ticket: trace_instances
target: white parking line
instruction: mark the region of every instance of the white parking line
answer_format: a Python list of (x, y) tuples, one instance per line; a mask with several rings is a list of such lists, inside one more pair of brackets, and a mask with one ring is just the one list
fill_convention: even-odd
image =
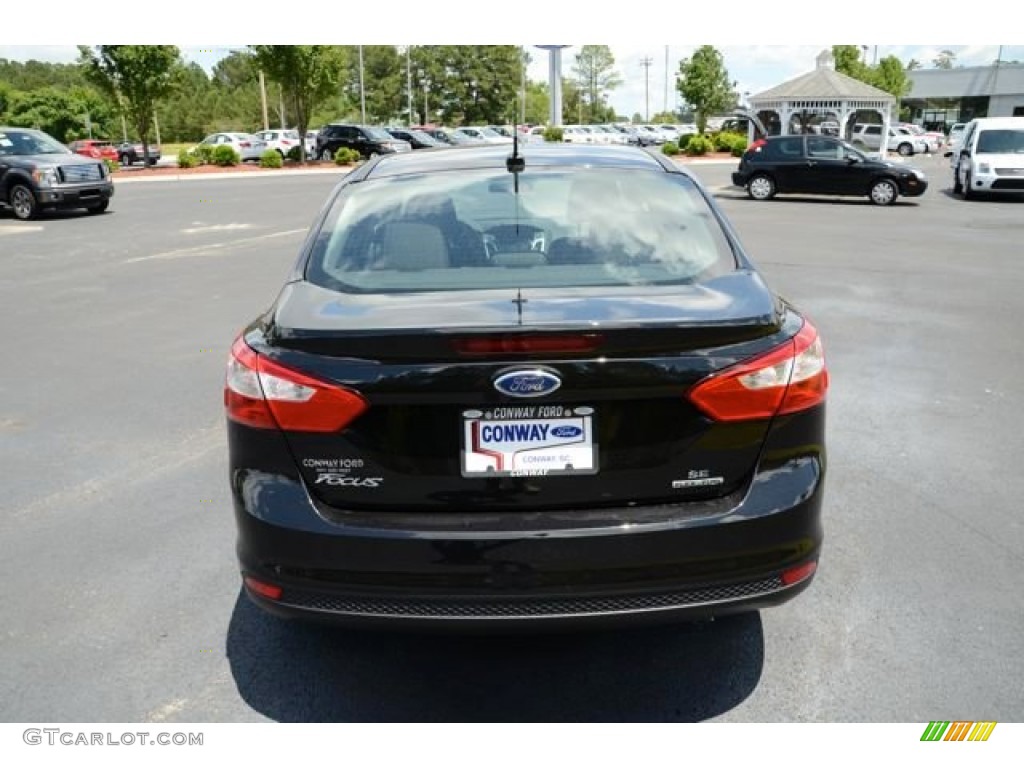
[(0, 236), (26, 233), (31, 232), (42, 231), (44, 227), (36, 225), (0, 225)]
[(195, 222), (196, 226), (180, 230), (184, 234), (193, 234), (217, 231), (226, 231), (251, 229), (253, 225), (246, 223), (234, 223), (214, 225), (204, 225), (199, 222)]
[(169, 260), (200, 255), (207, 251), (223, 249), (267, 239), (291, 236), (297, 234), (305, 233), (307, 229), (303, 228), (244, 238), (226, 242), (208, 244), (179, 249), (138, 257), (130, 258), (119, 263), (124, 264), (130, 264), (156, 260)]

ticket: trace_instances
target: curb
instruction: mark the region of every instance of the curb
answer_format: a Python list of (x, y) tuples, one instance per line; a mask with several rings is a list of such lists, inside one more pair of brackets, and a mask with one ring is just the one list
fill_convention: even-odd
[(180, 182), (230, 179), (259, 178), (274, 178), (284, 176), (290, 176), (313, 175), (335, 173), (345, 175), (351, 172), (352, 168), (320, 168), (318, 169), (309, 169), (250, 171), (239, 173), (170, 174), (138, 178), (127, 177), (123, 178), (114, 177), (115, 186), (127, 183), (167, 182)]

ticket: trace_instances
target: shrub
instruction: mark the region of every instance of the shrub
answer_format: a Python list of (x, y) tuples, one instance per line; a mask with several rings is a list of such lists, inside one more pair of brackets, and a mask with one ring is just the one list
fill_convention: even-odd
[(178, 168), (192, 168), (199, 164), (200, 160), (196, 155), (183, 148), (178, 152), (177, 159)]
[(214, 145), (202, 144), (193, 149), (194, 156), (198, 158), (200, 164), (212, 164), (214, 160), (213, 158), (214, 152)]
[(104, 162), (106, 166), (108, 175), (113, 173), (119, 170), (121, 166), (119, 162), (115, 160), (105, 159), (104, 158)]
[(334, 158), (336, 165), (348, 165), (357, 162), (361, 159), (360, 153), (356, 150), (345, 147), (340, 147), (335, 153)]
[(729, 150), (734, 157), (741, 157), (744, 153), (748, 145), (747, 137), (742, 135), (736, 135), (734, 136)]
[(672, 156), (678, 155), (680, 152), (679, 146), (675, 142), (669, 141), (662, 145), (662, 151), (665, 155)]
[(280, 153), (276, 150), (272, 149), (268, 149), (261, 154), (259, 161), (260, 167), (269, 168), (281, 168), (283, 165), (283, 160)]
[(712, 135), (712, 143), (713, 141), (715, 151), (722, 152), (731, 151), (733, 139), (737, 134), (730, 132), (722, 131)]
[(562, 142), (564, 137), (564, 132), (562, 126), (546, 126), (543, 132), (543, 137), (546, 142)]
[(678, 146), (681, 152), (685, 152), (686, 149), (691, 138), (693, 138), (694, 134), (689, 133), (681, 134), (678, 142)]
[(225, 144), (221, 144), (213, 148), (212, 157), (213, 164), (224, 167), (237, 165), (241, 160), (240, 156), (234, 148)]
[(714, 146), (712, 141), (706, 137), (702, 136), (694, 136), (688, 141), (685, 153), (689, 156), (701, 156), (706, 154), (713, 149)]
[(298, 146), (294, 146), (287, 152), (286, 158), (291, 161), (302, 161), (302, 147)]

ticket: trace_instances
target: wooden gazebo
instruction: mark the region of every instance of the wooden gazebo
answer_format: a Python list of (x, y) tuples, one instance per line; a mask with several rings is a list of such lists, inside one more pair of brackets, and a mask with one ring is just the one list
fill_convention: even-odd
[[(897, 100), (889, 93), (836, 71), (832, 51), (826, 50), (817, 56), (816, 69), (749, 98), (749, 111), (755, 113), (771, 135), (814, 132), (833, 133), (849, 140), (859, 112), (874, 111), (881, 117), (882, 135), (887, 137)], [(750, 139), (754, 139), (752, 125)]]

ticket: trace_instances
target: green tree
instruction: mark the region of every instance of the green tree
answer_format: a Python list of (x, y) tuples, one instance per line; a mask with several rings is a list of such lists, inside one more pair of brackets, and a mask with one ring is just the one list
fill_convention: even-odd
[(919, 69), (923, 66), (921, 64), (917, 59), (912, 58), (908, 62), (906, 66), (906, 71), (911, 71)]
[(520, 51), (518, 46), (416, 46), (412, 52), (416, 108), (423, 117), (423, 122), (432, 122), (436, 117), (450, 124), (496, 123), (513, 122), (518, 110), (520, 75)]
[(735, 105), (736, 95), (721, 53), (711, 45), (704, 45), (697, 49), (691, 58), (681, 60), (677, 80), (677, 88), (684, 101), (695, 109), (696, 122), (699, 133), (704, 134), (709, 116)]
[(171, 94), (175, 86), (175, 73), (182, 63), (178, 46), (162, 45), (123, 45), (119, 46), (79, 46), (80, 62), (88, 78), (118, 103), (135, 129), (143, 145), (144, 161), (148, 164), (148, 143), (157, 103)]
[[(264, 128), (262, 97), (259, 85), (259, 70), (252, 52), (247, 50), (237, 50), (231, 52), (214, 66), (209, 83), (207, 98), (216, 104), (216, 111), (210, 110), (210, 115), (220, 124), (209, 126), (210, 130), (239, 130), (249, 132)], [(277, 112), (277, 125), (283, 125), (277, 88), (268, 87), (268, 104)]]
[(953, 68), (956, 58), (955, 52), (944, 48), (933, 60), (933, 66), (938, 69), (948, 70)]
[(862, 61), (862, 50), (860, 46), (854, 45), (836, 45), (831, 48), (836, 71), (864, 82), (870, 82), (870, 77), (868, 73), (869, 67)]
[(873, 68), (871, 84), (895, 96), (897, 100), (909, 93), (911, 86), (911, 82), (901, 61), (898, 57), (892, 55), (882, 58), (878, 63), (877, 67)]
[(8, 122), (6, 115), (14, 96), (16, 92), (11, 86), (0, 80), (0, 123)]
[[(575, 58), (573, 73), (580, 84), (581, 90), (586, 94), (587, 112), (585, 119), (589, 123), (606, 121), (609, 112), (605, 105), (606, 95), (623, 83), (615, 67), (615, 60), (610, 48), (605, 45), (583, 45)], [(612, 118), (615, 112), (611, 111)]]
[[(367, 121), (373, 123), (390, 123), (408, 111), (407, 103), (408, 99), (404, 56), (400, 58), (396, 46), (376, 45), (362, 45)], [(346, 51), (349, 63), (347, 85), (350, 103), (360, 106), (358, 51), (358, 46), (348, 46)]]
[(550, 96), (547, 83), (532, 81), (527, 81), (525, 123), (533, 125), (548, 123), (550, 108)]
[(563, 123), (570, 124), (583, 123), (583, 95), (580, 87), (577, 81), (563, 77), (562, 82), (562, 117)]
[(338, 46), (316, 45), (255, 45), (250, 47), (255, 56), (256, 65), (282, 86), (300, 135), (304, 136), (313, 113), (338, 87), (345, 69), (346, 57)]
[[(170, 97), (163, 102), (160, 117), (161, 137), (164, 141), (179, 142), (197, 142), (210, 132), (215, 119), (215, 105), (217, 98), (208, 76), (203, 68), (196, 63), (190, 63), (176, 71), (176, 88)], [(230, 126), (234, 129), (238, 129), (242, 126)]]

